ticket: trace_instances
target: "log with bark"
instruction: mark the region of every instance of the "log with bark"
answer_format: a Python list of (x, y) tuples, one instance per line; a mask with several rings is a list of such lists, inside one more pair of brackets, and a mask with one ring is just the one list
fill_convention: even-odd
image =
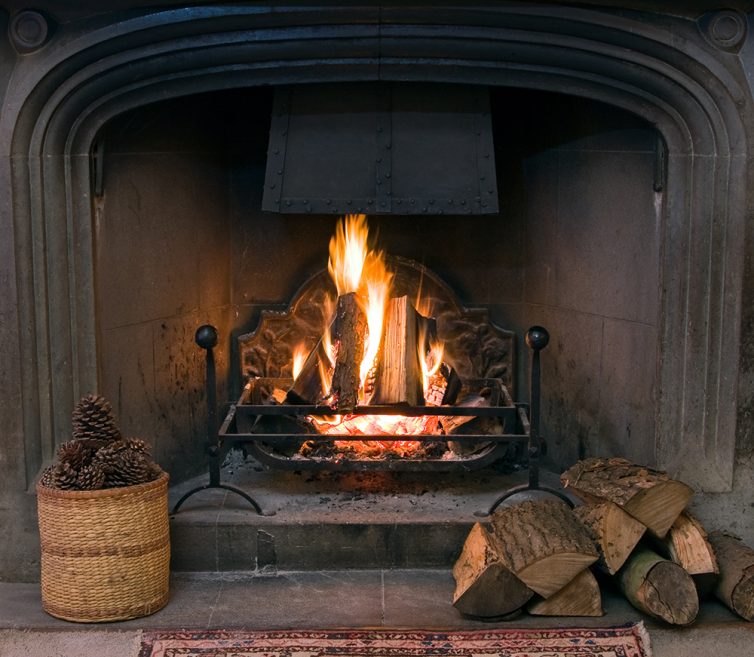
[(386, 310), (380, 362), (378, 367), (372, 404), (408, 404), (414, 406), (424, 404), (423, 391), (422, 372), (419, 359), (418, 332), (419, 316), (408, 296), (391, 298)]
[(360, 369), (363, 358), (367, 324), (367, 319), (357, 294), (352, 292), (339, 296), (337, 302), (335, 322), (334, 341), (336, 345), (336, 357), (330, 392), (334, 408), (342, 412), (352, 411), (357, 406), (360, 384)]
[(530, 602), (527, 606), (528, 612), (533, 615), (550, 616), (581, 616), (592, 617), (604, 615), (601, 602), (601, 595), (599, 585), (591, 571), (587, 568), (580, 573), (568, 584), (562, 589), (546, 599), (538, 597)]
[(538, 500), (525, 502), (498, 510), (492, 517), (489, 529), (476, 524), (466, 542), (462, 554), (454, 568), (457, 585), (453, 604), (463, 613), (476, 616), (493, 617), (509, 613), (524, 604), (534, 592), (547, 599), (560, 590), (582, 571), (597, 560), (597, 552), (585, 529), (563, 502), (551, 500)]
[(754, 550), (746, 545), (737, 537), (720, 532), (712, 532), (708, 537), (717, 557), (720, 574), (714, 594), (733, 611), (748, 621), (754, 621)]
[(669, 559), (683, 567), (692, 577), (696, 583), (699, 593), (704, 595), (713, 591), (717, 583), (719, 570), (715, 553), (707, 538), (707, 533), (697, 519), (685, 512), (676, 519), (663, 541), (663, 550)]
[(616, 573), (622, 566), (645, 532), (646, 527), (614, 503), (605, 501), (597, 504), (588, 504), (574, 508), (575, 514), (588, 530), (600, 554), (600, 558), (597, 564), (599, 568), (611, 575)]
[(632, 605), (644, 613), (674, 625), (688, 625), (694, 621), (699, 609), (699, 602), (696, 587), (691, 577), (681, 566), (665, 559), (646, 547), (640, 546), (632, 554), (615, 578), (618, 585)]
[(693, 494), (693, 490), (684, 483), (669, 478), (666, 473), (637, 465), (620, 458), (603, 459), (599, 458), (591, 458), (579, 462), (560, 476), (563, 486), (569, 488), (579, 497), (586, 502), (600, 502), (605, 500), (614, 502), (648, 528), (650, 533), (660, 538), (664, 537), (675, 520), (685, 508)]

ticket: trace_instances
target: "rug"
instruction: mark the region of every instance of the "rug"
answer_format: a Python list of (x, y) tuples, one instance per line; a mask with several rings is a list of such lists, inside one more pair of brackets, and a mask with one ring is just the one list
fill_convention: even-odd
[(371, 630), (312, 631), (145, 631), (139, 657), (588, 657), (651, 657), (649, 641), (642, 623), (622, 627), (579, 629), (511, 629), (468, 631)]

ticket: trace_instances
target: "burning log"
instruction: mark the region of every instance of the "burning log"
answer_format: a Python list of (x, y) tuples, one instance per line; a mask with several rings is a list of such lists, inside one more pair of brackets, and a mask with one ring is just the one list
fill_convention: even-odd
[(585, 502), (600, 502), (606, 500), (613, 502), (618, 505), (640, 522), (656, 537), (663, 538), (673, 523), (687, 505), (693, 494), (693, 490), (684, 483), (670, 479), (666, 473), (633, 464), (622, 458), (601, 459), (591, 458), (579, 462), (560, 476), (563, 487), (568, 487)]
[(485, 617), (492, 617), (507, 614), (523, 605), (534, 592), (547, 599), (566, 586), (569, 582), (598, 558), (597, 552), (585, 530), (566, 505), (559, 501), (541, 500), (535, 502), (529, 501), (499, 510), (493, 517), (490, 530), (476, 524), (464, 545), (462, 554), (455, 566), (456, 589), (453, 604), (463, 613)]
[(462, 386), (462, 381), (453, 368), (443, 361), (436, 373), (431, 376), (425, 394), (425, 403), (432, 406), (449, 405), (454, 405)]
[(394, 404), (403, 403), (416, 406), (424, 403), (421, 365), (419, 361), (418, 338), (418, 330), (419, 316), (408, 297), (403, 296), (390, 299), (387, 308), (380, 361), (372, 403), (377, 404)]
[(570, 583), (547, 599), (538, 598), (529, 603), (527, 610), (531, 615), (552, 616), (569, 616), (592, 617), (604, 615), (601, 602), (601, 595), (599, 585), (591, 571), (587, 568), (577, 575)]
[(357, 406), (360, 384), (360, 368), (364, 353), (364, 348), (367, 325), (367, 318), (356, 294), (352, 292), (338, 297), (336, 312), (334, 339), (337, 345), (337, 352), (330, 393), (334, 401), (334, 408), (344, 413), (352, 410)]
[(324, 396), (322, 378), (320, 374), (321, 363), (330, 364), (331, 354), (327, 353), (326, 340), (321, 338), (314, 349), (310, 352), (303, 364), (301, 371), (296, 378), (293, 385), (287, 392), (285, 400), (288, 404), (299, 405), (317, 404)]
[(651, 616), (675, 625), (688, 625), (695, 620), (699, 607), (698, 595), (693, 580), (680, 565), (664, 559), (649, 549), (640, 546), (630, 557), (615, 579), (618, 585), (633, 606)]
[(646, 527), (611, 501), (593, 505), (585, 505), (574, 509), (574, 513), (585, 526), (590, 533), (600, 553), (600, 559), (597, 565), (608, 574), (615, 574), (623, 565), (645, 532)]
[(721, 532), (712, 532), (708, 538), (716, 553), (720, 571), (720, 577), (714, 594), (730, 609), (748, 621), (754, 621), (754, 551), (738, 538)]

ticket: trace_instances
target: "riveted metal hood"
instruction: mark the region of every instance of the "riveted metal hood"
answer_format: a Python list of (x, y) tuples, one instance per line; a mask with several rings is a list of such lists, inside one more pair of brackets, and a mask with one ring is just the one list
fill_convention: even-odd
[(486, 214), (499, 212), (489, 98), (487, 87), (425, 83), (365, 83), (300, 85), (276, 88), (270, 135), (263, 202), (263, 210), (283, 213), (454, 214)]

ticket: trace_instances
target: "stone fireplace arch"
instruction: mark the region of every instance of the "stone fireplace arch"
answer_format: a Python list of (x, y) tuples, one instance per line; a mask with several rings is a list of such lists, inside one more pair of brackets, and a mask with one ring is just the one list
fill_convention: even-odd
[[(509, 6), (477, 8), (413, 8), (353, 7), (267, 8), (212, 5), (154, 11), (136, 9), (62, 24), (47, 43), (17, 58), (0, 118), (0, 184), (12, 192), (1, 208), (4, 234), (11, 236), (15, 255), (7, 264), (13, 284), (0, 312), (20, 327), (8, 347), (8, 381), (21, 416), (6, 423), (25, 462), (25, 479), (15, 479), (16, 489), (25, 489), (68, 430), (70, 409), (78, 395), (97, 388), (97, 355), (93, 276), (93, 191), (97, 186), (96, 134), (111, 118), (130, 109), (170, 97), (245, 86), (372, 80), (453, 82), (538, 89), (585, 97), (629, 110), (655, 126), (665, 141), (664, 221), (661, 237), (661, 293), (656, 448), (657, 464), (700, 489), (715, 492), (731, 489), (734, 459), (745, 227), (747, 217), (752, 103), (737, 51), (747, 38), (745, 17), (726, 11), (697, 21), (638, 13), (551, 6)], [(720, 36), (714, 29), (721, 16), (733, 27)]]

